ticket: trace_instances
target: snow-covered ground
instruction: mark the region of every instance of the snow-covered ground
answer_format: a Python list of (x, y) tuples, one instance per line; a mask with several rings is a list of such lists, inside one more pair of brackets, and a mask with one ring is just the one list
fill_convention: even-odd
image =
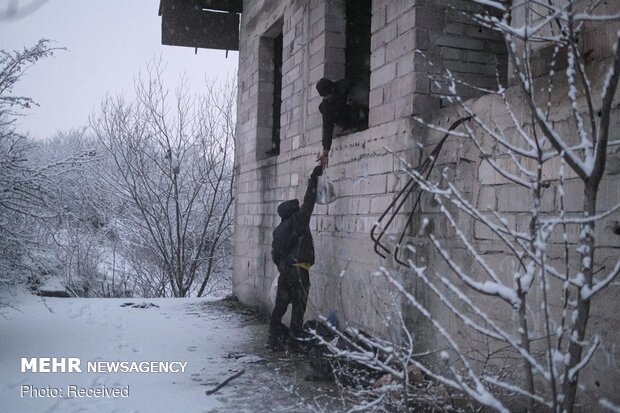
[[(233, 303), (208, 301), (201, 299), (103, 299), (41, 298), (24, 294), (17, 298), (16, 308), (0, 308), (0, 412), (221, 412), (305, 411), (314, 410), (312, 400), (334, 390), (329, 385), (303, 382), (306, 361), (268, 352), (262, 348), (266, 327), (256, 314)], [(155, 373), (87, 372), (88, 362), (125, 361), (130, 369), (133, 362), (186, 362), (182, 372)], [(82, 372), (60, 373), (22, 372), (21, 358), (79, 358)], [(86, 392), (120, 389), (121, 397), (76, 397), (76, 389)], [(204, 394), (223, 380), (241, 369), (245, 372), (213, 395)], [(172, 364), (172, 369), (179, 370), (182, 364)], [(55, 394), (59, 397), (44, 397)]]

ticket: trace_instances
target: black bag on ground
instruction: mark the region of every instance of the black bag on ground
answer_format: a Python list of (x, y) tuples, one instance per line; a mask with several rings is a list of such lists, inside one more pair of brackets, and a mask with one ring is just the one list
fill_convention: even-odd
[(311, 373), (305, 379), (309, 381), (330, 381), (334, 379), (331, 356), (328, 346), (321, 341), (330, 342), (337, 336), (326, 324), (321, 321), (315, 320), (308, 320), (304, 325), (304, 330), (306, 334), (306, 341), (305, 348), (308, 350)]
[[(362, 351), (376, 353), (377, 349), (370, 346), (361, 338), (372, 339), (370, 335), (362, 331), (357, 331), (357, 337), (345, 332), (337, 333), (323, 322), (316, 320), (310, 320), (305, 323), (304, 328), (308, 337), (306, 341), (306, 348), (308, 352), (311, 371), (305, 380), (314, 381), (332, 381), (337, 377), (340, 382), (348, 386), (368, 386), (384, 373), (375, 371), (367, 366), (347, 357), (345, 353)], [(330, 343), (337, 351), (341, 351), (345, 355), (339, 356), (324, 343)]]

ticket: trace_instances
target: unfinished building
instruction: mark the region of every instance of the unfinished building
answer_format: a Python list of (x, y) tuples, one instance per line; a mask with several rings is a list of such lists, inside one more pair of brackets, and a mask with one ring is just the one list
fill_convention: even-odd
[[(311, 224), (318, 262), (311, 268), (311, 289), (306, 318), (337, 312), (341, 323), (385, 335), (393, 334), (391, 315), (400, 313), (402, 303), (383, 279), (374, 275), (380, 267), (390, 268), (403, 277), (403, 282), (430, 310), (442, 308), (419, 281), (407, 281), (407, 269), (394, 261), (403, 260), (387, 238), (405, 233), (404, 240), (416, 246), (415, 261), (435, 269), (446, 268), (442, 258), (429, 246), (419, 218), (408, 222), (406, 213), (398, 214), (384, 239), (388, 249), (377, 251), (370, 232), (409, 179), (401, 172), (403, 159), (416, 167), (445, 134), (422, 125), (414, 119), (417, 115), (446, 130), (466, 117), (447, 98), (447, 84), (431, 79), (447, 69), (456, 77), (480, 88), (495, 89), (498, 83), (511, 84), (505, 42), (499, 34), (471, 20), (464, 14), (478, 11), (478, 5), (462, 0), (248, 0), (242, 1), (207, 1), (199, 10), (212, 13), (208, 19), (215, 32), (191, 35), (202, 40), (192, 40), (177, 32), (171, 44), (239, 50), (237, 126), (235, 157), (236, 183), (233, 290), (242, 302), (270, 310), (273, 305), (268, 295), (277, 271), (270, 257), (271, 233), (279, 221), (275, 207), (284, 200), (303, 197), (307, 178), (321, 148), (322, 122), (315, 83), (324, 76), (333, 80), (347, 78), (368, 88), (369, 129), (334, 139), (326, 174), (335, 185), (337, 199), (329, 205), (316, 205)], [(493, 169), (473, 145), (456, 139), (447, 140), (438, 156), (436, 170), (444, 168), (474, 206), (508, 216), (512, 226), (527, 229), (531, 212), (530, 194)], [(594, 357), (595, 373), (587, 378), (601, 394), (614, 398), (613, 389), (619, 376), (614, 359), (619, 354), (615, 344), (619, 337), (620, 288), (614, 285), (601, 296), (592, 315), (594, 328), (600, 329), (604, 349)], [(506, 131), (514, 126), (499, 98), (468, 87), (458, 91), (477, 115), (491, 119), (498, 130)], [(597, 63), (612, 55), (617, 23), (587, 27), (582, 44), (595, 72)], [(463, 222), (466, 236), (480, 248), (481, 253), (507, 271), (512, 271), (505, 251), (496, 250), (496, 235), (478, 222)], [(620, 245), (617, 211), (597, 223), (597, 240), (602, 268), (612, 266)], [(599, 210), (609, 210), (620, 203), (620, 160), (616, 146), (610, 148), (607, 170), (599, 197)], [(455, 255), (463, 252), (452, 225), (432, 213), (438, 208), (431, 199), (422, 199), (418, 209), (427, 212), (434, 236), (451, 245)], [(556, 128), (575, 135), (565, 88), (559, 87), (551, 116)], [(437, 339), (428, 324), (415, 310), (402, 312), (422, 348), (432, 348)], [(569, 174), (565, 187), (567, 212), (579, 212), (583, 207), (581, 183)], [(552, 185), (542, 198), (542, 213), (557, 210), (560, 200), (559, 190)], [(549, 73), (550, 50), (540, 47), (538, 65), (532, 69), (540, 74)], [(614, 109), (612, 130), (620, 130), (620, 119)], [(511, 19), (515, 26), (524, 18), (516, 12)], [(470, 256), (463, 261), (475, 266)], [(548, 168), (561, 168), (558, 161)], [(521, 103), (514, 92), (515, 106)], [(510, 314), (497, 310), (498, 317)], [(403, 211), (413, 206), (406, 202)]]

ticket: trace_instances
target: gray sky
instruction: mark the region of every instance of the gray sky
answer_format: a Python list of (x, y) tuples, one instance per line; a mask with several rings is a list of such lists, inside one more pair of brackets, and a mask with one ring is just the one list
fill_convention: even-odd
[(193, 48), (161, 46), (161, 19), (158, 15), (159, 0), (0, 0), (0, 15), (4, 18), (8, 5), (17, 5), (17, 12), (27, 10), (28, 6), (38, 3), (43, 4), (33, 12), (22, 18), (9, 20), (0, 19), (0, 49), (11, 50), (33, 45), (39, 38), (47, 38), (55, 41), (58, 46), (67, 47), (67, 51), (58, 51), (53, 57), (42, 60), (30, 69), (12, 93), (33, 98), (40, 106), (30, 110), (20, 120), (20, 131), (27, 132), (34, 138), (42, 139), (53, 136), (57, 131), (64, 131), (87, 124), (89, 115), (96, 109), (106, 93), (124, 93), (132, 97), (134, 79), (150, 58), (162, 56), (167, 65), (164, 82), (170, 89), (174, 89), (182, 73), (186, 72), (191, 90), (198, 93), (203, 88), (205, 77), (223, 79), (228, 75), (237, 76), (238, 52), (230, 52), (225, 58), (225, 51), (199, 49), (196, 56)]

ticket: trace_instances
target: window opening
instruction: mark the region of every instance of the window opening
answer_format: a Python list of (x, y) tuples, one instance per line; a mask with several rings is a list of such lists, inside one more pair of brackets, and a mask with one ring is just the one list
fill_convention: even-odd
[(371, 30), (372, 0), (346, 0), (346, 28), (345, 63), (345, 78), (351, 82), (352, 90), (349, 95), (351, 102), (360, 112), (360, 129), (366, 129), (368, 126), (368, 116), (370, 81)]
[(283, 44), (283, 25), (281, 19), (264, 33), (259, 40), (259, 64), (258, 83), (256, 154), (258, 160), (279, 155), (280, 151), (281, 130), (282, 86)]
[(280, 151), (281, 112), (282, 101), (281, 97), (282, 89), (283, 37), (281, 32), (273, 41), (273, 62), (274, 66), (273, 77), (273, 85), (272, 130), (272, 134), (271, 138), (272, 144), (272, 148), (267, 154), (271, 156), (278, 155)]

